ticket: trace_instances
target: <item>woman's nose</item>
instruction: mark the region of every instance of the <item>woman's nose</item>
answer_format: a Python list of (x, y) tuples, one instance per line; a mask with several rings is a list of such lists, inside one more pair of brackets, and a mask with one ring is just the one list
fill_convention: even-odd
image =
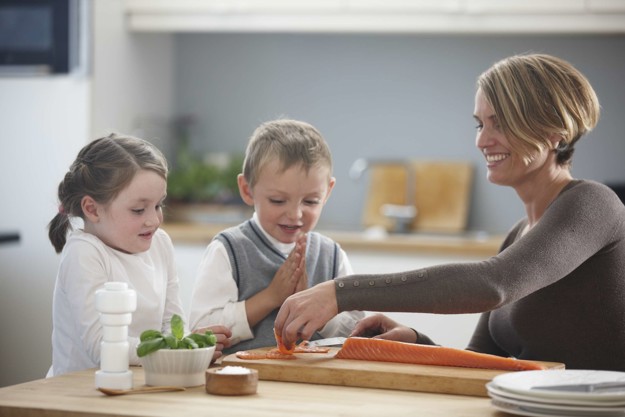
[(479, 149), (483, 149), (487, 147), (493, 143), (493, 140), (492, 135), (490, 135), (487, 128), (481, 128), (483, 129), (477, 131), (476, 138), (476, 147)]

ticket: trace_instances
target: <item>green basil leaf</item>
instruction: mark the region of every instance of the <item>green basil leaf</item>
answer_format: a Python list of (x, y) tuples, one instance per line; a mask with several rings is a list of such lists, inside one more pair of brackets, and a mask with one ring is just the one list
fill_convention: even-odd
[(171, 319), (171, 326), (172, 334), (179, 340), (183, 339), (184, 335), (184, 324), (181, 317), (179, 315), (175, 314), (174, 314)]
[(174, 336), (170, 334), (164, 336), (164, 339), (169, 349), (177, 349), (179, 344), (179, 343), (178, 339)]
[(182, 344), (188, 349), (195, 349), (199, 348), (198, 344), (191, 338), (189, 337), (184, 337), (182, 340)]
[(204, 335), (207, 341), (207, 346), (215, 346), (217, 342), (217, 338), (215, 334), (211, 331), (209, 330), (205, 332), (205, 335)]
[(140, 340), (141, 342), (161, 337), (162, 338), (163, 336), (161, 332), (156, 330), (146, 330), (142, 332), (140, 336)]
[(162, 338), (156, 338), (144, 341), (140, 343), (137, 347), (137, 354), (140, 358), (149, 354), (167, 346), (166, 341)]
[(205, 336), (202, 334), (194, 333), (190, 333), (187, 337), (191, 339), (196, 343), (199, 348), (206, 347), (206, 343), (207, 343)]

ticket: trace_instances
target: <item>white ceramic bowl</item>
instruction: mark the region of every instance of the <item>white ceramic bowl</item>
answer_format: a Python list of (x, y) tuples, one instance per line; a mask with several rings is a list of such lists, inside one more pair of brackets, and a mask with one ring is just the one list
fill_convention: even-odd
[(146, 385), (154, 386), (165, 385), (171, 385), (187, 387), (199, 386), (205, 384), (205, 372), (209, 366), (215, 350), (215, 346), (211, 347), (194, 349), (160, 349), (141, 358), (141, 362), (144, 369)]

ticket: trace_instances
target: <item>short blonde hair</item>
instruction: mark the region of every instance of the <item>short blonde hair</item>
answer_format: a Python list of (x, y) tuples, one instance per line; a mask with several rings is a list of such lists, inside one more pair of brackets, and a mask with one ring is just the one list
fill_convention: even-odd
[(299, 163), (307, 171), (316, 166), (327, 166), (332, 172), (332, 159), (329, 147), (319, 131), (311, 125), (301, 121), (286, 119), (280, 119), (263, 123), (253, 132), (247, 147), (243, 167), (243, 174), (250, 187), (254, 187), (263, 167), (269, 162), (277, 159), (280, 163), (282, 172)]
[(575, 143), (586, 133), (593, 129), (599, 120), (600, 106), (596, 94), (588, 80), (568, 62), (553, 56), (542, 54), (528, 54), (509, 57), (496, 63), (478, 78), (477, 84), (497, 116), (503, 133), (511, 140), (511, 146), (522, 155), (525, 162), (529, 163), (536, 152), (550, 148), (549, 138), (553, 135), (558, 135), (561, 139), (555, 150), (558, 165), (570, 165)]

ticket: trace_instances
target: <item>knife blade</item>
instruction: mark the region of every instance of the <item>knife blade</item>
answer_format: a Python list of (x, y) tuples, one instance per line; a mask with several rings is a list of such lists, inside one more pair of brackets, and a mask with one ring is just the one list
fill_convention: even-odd
[(321, 339), (310, 341), (309, 344), (312, 347), (323, 347), (342, 346), (346, 339), (345, 337), (333, 337), (329, 338)]
[(602, 382), (598, 383), (576, 384), (552, 385), (534, 386), (530, 388), (533, 390), (555, 391), (574, 392), (578, 392), (597, 393), (613, 391), (625, 391), (625, 381), (614, 381), (612, 382)]

